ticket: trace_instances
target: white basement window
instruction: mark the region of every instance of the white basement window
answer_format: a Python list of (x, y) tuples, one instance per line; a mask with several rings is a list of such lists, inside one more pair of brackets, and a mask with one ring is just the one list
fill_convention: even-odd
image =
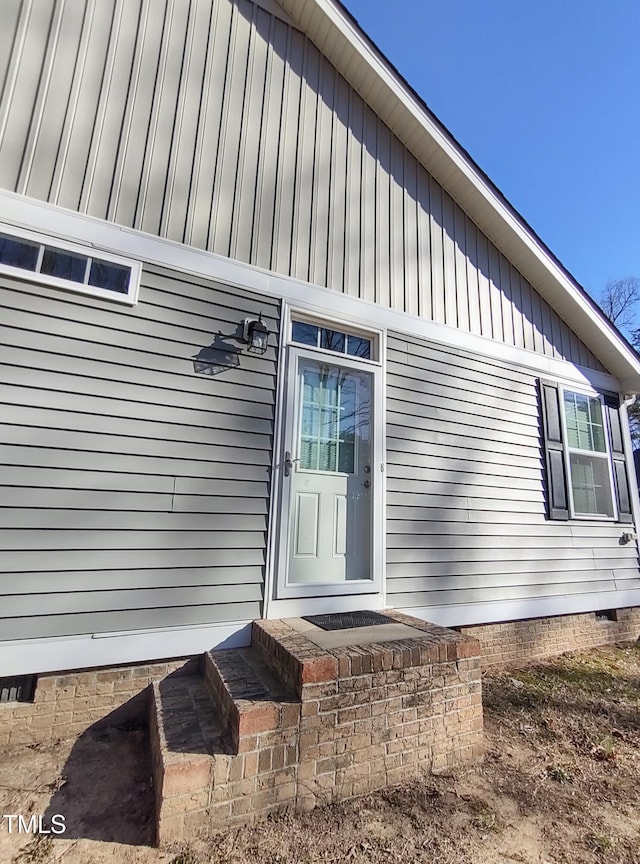
[(132, 305), (137, 302), (141, 268), (141, 263), (107, 253), (87, 249), (82, 246), (16, 229), (0, 226), (0, 273), (60, 288)]

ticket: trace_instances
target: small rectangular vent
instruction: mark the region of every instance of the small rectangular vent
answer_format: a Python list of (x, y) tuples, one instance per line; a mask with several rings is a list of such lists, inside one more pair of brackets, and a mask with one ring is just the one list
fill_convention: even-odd
[(35, 693), (36, 675), (27, 675), (4, 678), (0, 678), (0, 703), (15, 702), (32, 702)]
[(609, 621), (611, 622), (615, 622), (618, 620), (617, 615), (617, 610), (601, 610), (595, 612), (596, 621), (601, 622)]

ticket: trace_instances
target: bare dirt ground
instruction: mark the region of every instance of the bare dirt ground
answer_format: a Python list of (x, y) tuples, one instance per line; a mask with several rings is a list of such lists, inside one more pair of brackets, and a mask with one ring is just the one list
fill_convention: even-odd
[(329, 864), (334, 861), (361, 864), (432, 862), (439, 864), (640, 864), (640, 644), (570, 654), (552, 661), (490, 674), (484, 680), (487, 753), (483, 762), (470, 770), (422, 781), (301, 816), (285, 815), (256, 827), (193, 840), (188, 846), (160, 852), (149, 847), (152, 829), (152, 798), (145, 730), (133, 728), (88, 731), (79, 741), (40, 747), (14, 748), (0, 752), (0, 814), (64, 814), (68, 831), (60, 837), (7, 834), (6, 819), (0, 825), (0, 864), (119, 864)]

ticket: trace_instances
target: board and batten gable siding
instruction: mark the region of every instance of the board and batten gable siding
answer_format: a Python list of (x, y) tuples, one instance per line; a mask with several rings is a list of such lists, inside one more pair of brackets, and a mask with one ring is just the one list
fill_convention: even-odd
[[(0, 427), (0, 635), (6, 640), (243, 621), (261, 618), (271, 464), (280, 304), (264, 296), (145, 265), (138, 305), (133, 308), (0, 276), (0, 399), (3, 405)], [(270, 332), (268, 350), (263, 356), (251, 355), (235, 337), (244, 317), (255, 317), (260, 309)], [(238, 363), (214, 375), (196, 373), (193, 360), (216, 341), (216, 359), (239, 348)]]
[(426, 607), (508, 601), (518, 601), (640, 588), (636, 543), (620, 545), (623, 524), (595, 520), (551, 521), (546, 518), (542, 446), (536, 377), (521, 368), (399, 334), (388, 334), (387, 421), (387, 597), (390, 605), (401, 608)]
[(0, 33), (0, 187), (215, 253), (512, 345), (602, 371), (599, 361), (397, 138), (308, 38), (280, 17), (245, 0), (4, 0)]

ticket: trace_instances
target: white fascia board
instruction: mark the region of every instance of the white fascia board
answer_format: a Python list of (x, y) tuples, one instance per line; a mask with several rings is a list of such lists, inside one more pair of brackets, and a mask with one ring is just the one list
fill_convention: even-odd
[[(379, 52), (375, 50), (362, 33), (332, 0), (311, 0), (315, 7), (347, 42), (353, 52), (365, 63), (372, 81), (381, 82), (386, 90), (405, 109), (401, 114), (394, 106), (393, 117), (385, 118), (386, 112), (377, 107), (375, 98), (368, 100), (403, 142), (412, 141), (411, 150), (452, 195), (513, 263), (520, 268), (536, 289), (573, 328), (582, 339), (619, 378), (625, 391), (640, 393), (640, 360), (592, 305), (579, 287), (566, 273), (518, 215), (471, 161), (448, 133), (434, 119)], [(349, 62), (344, 51), (340, 51), (340, 60), (329, 57), (340, 67), (345, 67)], [(427, 137), (425, 143), (416, 136), (416, 123)], [(313, 23), (307, 25), (308, 36), (313, 39)], [(355, 87), (362, 93), (362, 85)], [(621, 362), (627, 369), (620, 368)]]
[(640, 589), (615, 591), (496, 602), (488, 602), (422, 607), (398, 607), (397, 611), (446, 627), (469, 626), (547, 617), (594, 612), (601, 610), (640, 607)]
[(0, 677), (46, 673), (143, 662), (152, 662), (196, 655), (214, 648), (228, 648), (245, 647), (251, 644), (251, 621), (243, 621), (223, 624), (87, 635), (46, 639), (33, 639), (5, 642), (0, 642)]
[(622, 389), (631, 392), (619, 378), (474, 334), (304, 282), (169, 240), (12, 193), (0, 190), (0, 222), (33, 230), (129, 257), (288, 301), (298, 309), (307, 308), (312, 312), (322, 314), (329, 308), (332, 315), (341, 316), (362, 326), (395, 331), (521, 367), (532, 374), (545, 376), (555, 380), (618, 392)]

